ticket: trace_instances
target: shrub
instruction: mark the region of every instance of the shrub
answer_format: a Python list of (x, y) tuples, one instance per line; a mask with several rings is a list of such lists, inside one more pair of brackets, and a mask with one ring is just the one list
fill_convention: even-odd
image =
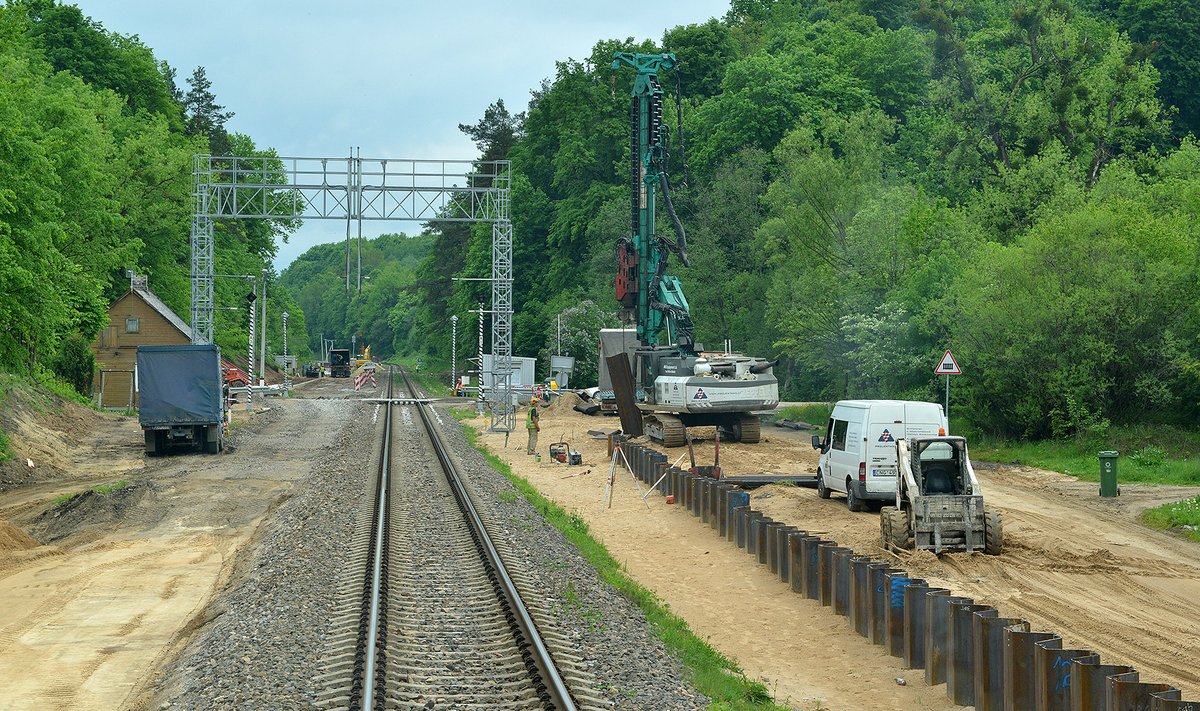
[(69, 384), (81, 395), (90, 396), (96, 367), (95, 358), (89, 347), (89, 342), (77, 333), (66, 338), (60, 343), (58, 351), (50, 364), (53, 371), (58, 377)]
[(1129, 457), (1132, 461), (1142, 466), (1153, 467), (1161, 466), (1166, 461), (1168, 454), (1164, 449), (1155, 445), (1146, 445)]

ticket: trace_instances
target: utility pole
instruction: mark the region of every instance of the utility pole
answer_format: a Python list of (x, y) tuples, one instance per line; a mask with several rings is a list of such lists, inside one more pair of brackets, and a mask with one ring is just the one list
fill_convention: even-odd
[(260, 385), (266, 385), (266, 371), (267, 367), (266, 358), (267, 336), (267, 284), (268, 270), (264, 268), (262, 272), (261, 317), (260, 321), (262, 325), (260, 357)]
[(452, 386), (455, 396), (458, 392), (457, 362), (456, 351), (457, 341), (456, 332), (458, 319), (457, 315), (451, 315), (452, 331)]
[(477, 414), (482, 416), (485, 410), (484, 403), (483, 375), (484, 365), (484, 303), (479, 301), (478, 310), (478, 354), (477, 383)]
[(285, 311), (281, 313), (282, 318), (283, 338), (283, 357), (284, 361), (283, 386), (285, 395), (289, 393), (290, 389), (290, 376), (287, 358), (288, 354), (287, 343), (287, 332), (288, 312)]
[(255, 376), (255, 358), (256, 336), (255, 329), (256, 299), (257, 283), (251, 279), (252, 291), (246, 295), (249, 311), (249, 334), (248, 365), (247, 369), (248, 381), (246, 385), (246, 411), (252, 411), (252, 392)]

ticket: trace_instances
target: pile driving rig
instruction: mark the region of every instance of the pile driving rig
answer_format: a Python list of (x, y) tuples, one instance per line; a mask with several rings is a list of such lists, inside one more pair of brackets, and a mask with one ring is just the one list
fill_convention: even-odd
[[(658, 81), (659, 70), (676, 68), (675, 55), (622, 53), (616, 53), (611, 69), (631, 66), (638, 72), (631, 93), (631, 234), (617, 242), (616, 296), (624, 312), (636, 325), (637, 346), (633, 366), (636, 397), (648, 435), (670, 447), (685, 445), (685, 426), (718, 426), (723, 437), (751, 444), (760, 441), (760, 419), (752, 412), (773, 409), (778, 405), (778, 382), (773, 373), (774, 361), (732, 353), (707, 353), (696, 343), (690, 310), (679, 279), (666, 273), (670, 252), (688, 266), (686, 235), (672, 204), (666, 163), (670, 129), (662, 120), (662, 91)], [(676, 237), (675, 241), (656, 233), (656, 198), (659, 187)]]

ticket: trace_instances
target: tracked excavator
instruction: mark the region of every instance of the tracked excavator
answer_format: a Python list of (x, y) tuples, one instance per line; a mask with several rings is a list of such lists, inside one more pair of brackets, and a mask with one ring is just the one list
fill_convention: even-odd
[[(633, 375), (635, 397), (647, 434), (669, 447), (685, 445), (685, 426), (718, 426), (723, 438), (752, 444), (760, 441), (760, 420), (753, 412), (774, 409), (778, 403), (778, 382), (773, 373), (774, 361), (728, 352), (707, 353), (695, 339), (692, 316), (679, 279), (667, 273), (668, 258), (673, 253), (685, 267), (688, 263), (686, 234), (673, 206), (667, 166), (670, 127), (663, 121), (663, 95), (658, 72), (677, 68), (675, 54), (620, 53), (616, 53), (611, 69), (633, 68), (636, 72), (630, 103), (631, 149), (631, 233), (617, 241), (616, 297), (627, 320), (636, 324), (637, 345), (634, 352)], [(674, 238), (657, 233), (656, 199), (660, 190)]]

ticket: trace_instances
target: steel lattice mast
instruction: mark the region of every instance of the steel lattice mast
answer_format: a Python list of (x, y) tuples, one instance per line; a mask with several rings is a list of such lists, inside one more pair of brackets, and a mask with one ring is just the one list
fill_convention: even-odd
[(513, 298), (512, 224), (510, 212), (511, 166), (510, 161), (469, 161), (365, 158), (358, 156), (340, 157), (213, 156), (197, 154), (193, 158), (193, 219), (191, 231), (193, 344), (212, 344), (214, 304), (213, 219), (329, 219), (360, 223), (373, 220), (435, 222), (484, 222), (493, 224), (492, 286), (493, 386), (490, 392), (493, 430), (512, 431), (515, 410), (511, 383)]

